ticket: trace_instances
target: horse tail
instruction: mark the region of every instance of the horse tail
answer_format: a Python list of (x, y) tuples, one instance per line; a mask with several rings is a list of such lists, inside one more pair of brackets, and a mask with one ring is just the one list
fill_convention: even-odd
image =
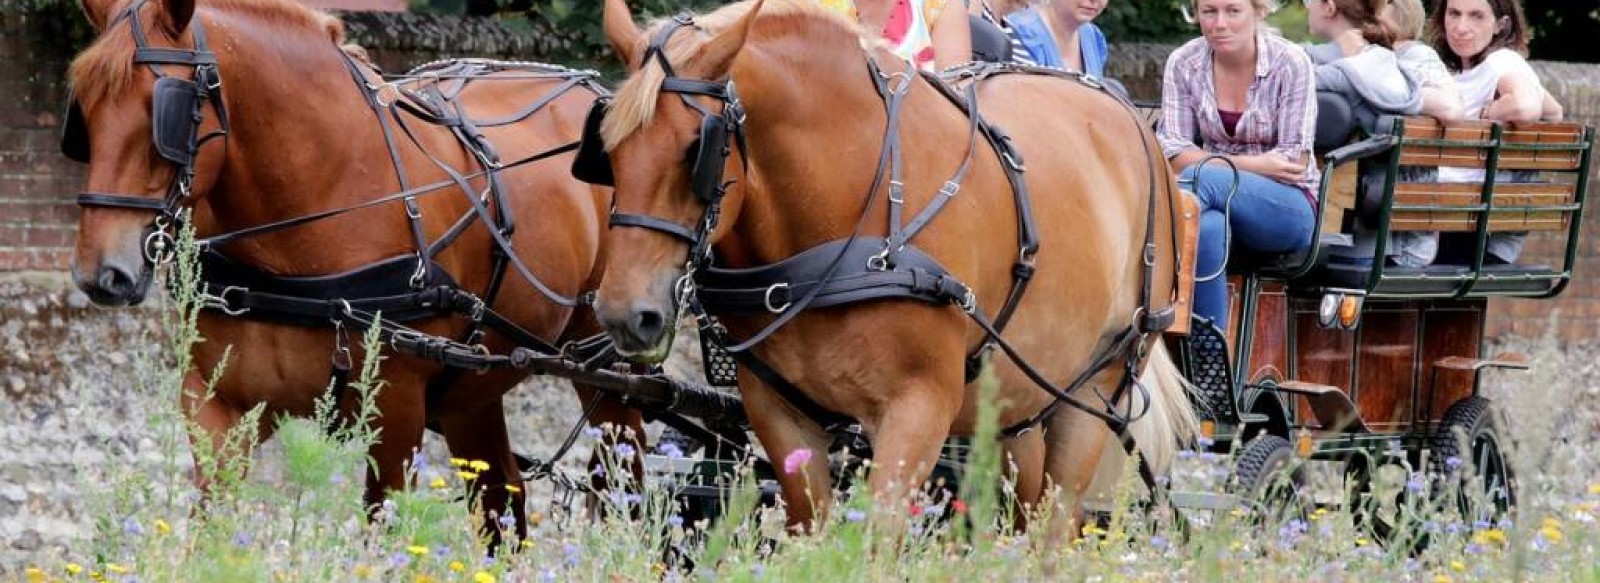
[[(1129, 430), (1140, 453), (1149, 464), (1153, 473), (1158, 477), (1166, 474), (1180, 447), (1193, 442), (1199, 431), (1199, 421), (1189, 396), (1192, 387), (1179, 370), (1162, 342), (1157, 339), (1148, 355), (1146, 367), (1139, 379), (1146, 391), (1131, 391), (1134, 412), (1144, 410), (1143, 398), (1149, 396), (1149, 408), (1144, 416), (1130, 424)], [(1107, 441), (1086, 500), (1107, 499), (1124, 475), (1127, 456), (1119, 440), (1114, 437)]]

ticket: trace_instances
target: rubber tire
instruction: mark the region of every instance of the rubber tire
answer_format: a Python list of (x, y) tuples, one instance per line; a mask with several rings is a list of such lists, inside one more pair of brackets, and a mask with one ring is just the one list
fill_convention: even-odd
[[(1431, 439), (1432, 451), (1430, 466), (1435, 475), (1442, 476), (1444, 489), (1435, 491), (1448, 492), (1453, 481), (1461, 493), (1456, 501), (1465, 516), (1471, 509), (1470, 500), (1465, 493), (1474, 479), (1483, 479), (1486, 487), (1492, 483), (1485, 472), (1497, 472), (1504, 485), (1501, 495), (1493, 497), (1495, 516), (1488, 517), (1491, 521), (1507, 513), (1516, 503), (1515, 475), (1507, 460), (1501, 437), (1501, 425), (1489, 399), (1475, 396), (1457, 401), (1449, 407)], [(1453, 469), (1447, 467), (1446, 461), (1452, 457), (1471, 462), (1472, 475), (1466, 474), (1469, 467), (1465, 462)], [(1457, 436), (1458, 430), (1467, 437), (1470, 451), (1464, 452)], [(1480, 450), (1480, 446), (1493, 446), (1492, 450)]]
[[(1290, 516), (1303, 517), (1308, 506), (1303, 499), (1302, 489), (1306, 482), (1304, 469), (1300, 467), (1289, 468), (1295, 456), (1293, 446), (1281, 436), (1267, 434), (1251, 440), (1241, 449), (1236, 459), (1233, 477), (1230, 481), (1230, 491), (1249, 501), (1251, 506), (1263, 511), (1260, 516), (1275, 521)], [(1288, 470), (1287, 483), (1282, 483), (1280, 477)]]

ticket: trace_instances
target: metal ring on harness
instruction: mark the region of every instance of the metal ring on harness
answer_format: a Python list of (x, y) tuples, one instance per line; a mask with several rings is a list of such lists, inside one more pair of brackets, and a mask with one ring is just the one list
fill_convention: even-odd
[(393, 82), (387, 82), (375, 85), (369, 85), (375, 103), (382, 107), (388, 107), (396, 103), (399, 98), (400, 94), (398, 86)]
[(773, 293), (780, 288), (786, 291), (791, 287), (786, 283), (775, 283), (767, 288), (764, 294), (763, 302), (766, 309), (773, 314), (780, 314), (789, 308), (793, 303), (792, 299), (786, 299), (782, 306), (773, 306)]
[(158, 225), (145, 239), (143, 243), (143, 250), (144, 258), (150, 263), (156, 265), (164, 264), (173, 259), (176, 249), (176, 240), (167, 230), (166, 226)]

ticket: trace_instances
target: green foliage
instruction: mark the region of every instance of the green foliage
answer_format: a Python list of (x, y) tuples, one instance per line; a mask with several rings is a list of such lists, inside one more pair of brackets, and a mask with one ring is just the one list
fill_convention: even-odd
[(1115, 0), (1108, 3), (1105, 10), (1096, 21), (1111, 42), (1179, 42), (1197, 35), (1197, 28), (1184, 19), (1182, 7), (1192, 0)]
[[(558, 58), (609, 65), (617, 62), (602, 29), (602, 15), (604, 2), (591, 0), (523, 0), (525, 16), (535, 29), (555, 31), (559, 34), (570, 35), (568, 54), (558, 56)], [(637, 19), (645, 20), (685, 11), (704, 12), (725, 4), (718, 0), (630, 0), (629, 4)], [(510, 0), (497, 0), (510, 7), (519, 8)]]

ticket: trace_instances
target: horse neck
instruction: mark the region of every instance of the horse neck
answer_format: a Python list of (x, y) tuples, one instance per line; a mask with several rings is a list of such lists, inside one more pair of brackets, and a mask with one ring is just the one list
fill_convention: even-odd
[[(400, 190), (381, 130), (360, 89), (351, 78), (339, 50), (322, 31), (285, 31), (282, 26), (229, 23), (230, 38), (213, 41), (218, 46), (230, 46), (237, 57), (219, 62), (232, 132), (226, 138), (227, 158), (198, 216), (202, 234), (226, 232), (348, 206)], [(233, 256), (272, 270), (317, 272), (345, 268), (412, 247), (401, 218), (384, 216), (383, 223), (394, 222), (394, 229), (362, 228), (360, 237), (350, 237), (352, 223), (337, 219), (317, 222), (281, 232), (242, 240), (226, 249)], [(383, 208), (350, 214), (370, 226), (375, 213), (401, 211)]]
[[(809, 49), (787, 51), (780, 60), (760, 46), (747, 47), (735, 65), (732, 75), (745, 103), (751, 175), (730, 218), (734, 223), (717, 252), (730, 265), (770, 264), (817, 244), (848, 236), (861, 214), (876, 166), (886, 118), (882, 101), (868, 79), (864, 55), (857, 51), (820, 51), (819, 47), (839, 46), (840, 42), (810, 40), (801, 44)], [(883, 222), (870, 217), (866, 232), (881, 232)]]

